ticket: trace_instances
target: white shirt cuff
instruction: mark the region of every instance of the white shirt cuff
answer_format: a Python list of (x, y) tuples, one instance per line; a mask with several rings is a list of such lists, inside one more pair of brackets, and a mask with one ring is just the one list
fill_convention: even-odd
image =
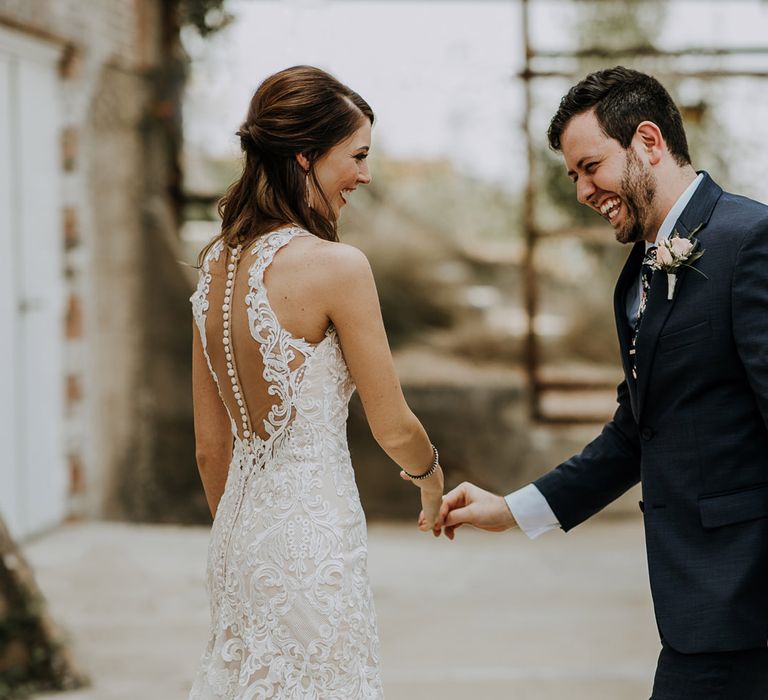
[(545, 498), (533, 483), (528, 485), (506, 496), (505, 500), (520, 529), (532, 540), (546, 532), (560, 527), (560, 523)]

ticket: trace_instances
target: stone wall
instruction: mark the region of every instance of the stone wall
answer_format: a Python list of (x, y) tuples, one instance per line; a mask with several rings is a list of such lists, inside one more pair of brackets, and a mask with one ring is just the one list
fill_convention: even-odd
[[(518, 384), (495, 387), (452, 386), (403, 387), (408, 404), (421, 421), (439, 451), (441, 463), (450, 487), (468, 479), (493, 491), (503, 491), (524, 479), (529, 445), (523, 390)], [(394, 518), (415, 518), (419, 510), (419, 495), (413, 485), (400, 479), (398, 467), (374, 441), (366, 422), (359, 398), (355, 395), (350, 407), (349, 436), (350, 451), (365, 512), (369, 519)]]
[[(395, 360), (408, 404), (420, 420), (439, 451), (446, 478), (446, 491), (466, 480), (499, 494), (506, 494), (529, 483), (579, 451), (602, 431), (602, 424), (566, 425), (536, 423), (531, 420), (529, 410), (529, 390), (522, 374), (506, 366), (478, 365), (424, 350), (397, 352)], [(368, 519), (402, 519), (415, 521), (420, 507), (418, 493), (413, 486), (399, 478), (399, 470), (374, 440), (368, 427), (359, 398), (355, 395), (350, 405), (348, 440), (362, 503)], [(606, 517), (638, 516), (639, 487), (635, 487), (603, 511)]]
[[(449, 488), (466, 479), (493, 491), (506, 491), (529, 479), (531, 445), (527, 390), (523, 376), (514, 370), (503, 366), (491, 367), (478, 365), (424, 349), (413, 349), (396, 353), (395, 361), (408, 405), (423, 424), (431, 440), (438, 448)], [(373, 439), (359, 399), (355, 394), (350, 405), (348, 440), (362, 502), (368, 518), (415, 518), (419, 509), (419, 497), (415, 487), (399, 478), (399, 469)]]

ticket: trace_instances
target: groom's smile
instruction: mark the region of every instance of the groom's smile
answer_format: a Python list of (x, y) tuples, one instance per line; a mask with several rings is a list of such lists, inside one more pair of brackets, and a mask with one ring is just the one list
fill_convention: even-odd
[(613, 197), (604, 202), (599, 209), (600, 213), (612, 222), (620, 210), (621, 202), (620, 198), (616, 197)]
[(589, 207), (612, 225), (618, 242), (629, 243), (642, 239), (646, 235), (650, 220), (653, 216), (652, 208), (655, 191), (655, 180), (652, 173), (631, 145), (626, 149), (616, 140), (607, 136), (602, 130), (593, 110), (572, 117), (561, 137), (562, 150), (569, 176), (575, 184), (578, 201)]

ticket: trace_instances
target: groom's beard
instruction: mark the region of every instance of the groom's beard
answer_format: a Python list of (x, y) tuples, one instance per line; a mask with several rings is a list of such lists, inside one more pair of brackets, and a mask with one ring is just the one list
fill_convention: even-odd
[(633, 150), (629, 147), (622, 176), (620, 194), (626, 207), (627, 215), (622, 225), (615, 231), (616, 239), (621, 243), (633, 243), (645, 238), (649, 228), (652, 215), (652, 206), (656, 193), (656, 180), (651, 170), (645, 166)]

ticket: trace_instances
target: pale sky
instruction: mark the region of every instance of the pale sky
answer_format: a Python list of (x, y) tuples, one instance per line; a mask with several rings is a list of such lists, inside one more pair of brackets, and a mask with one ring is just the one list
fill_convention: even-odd
[[(232, 25), (205, 42), (188, 34), (187, 47), (194, 60), (185, 109), (186, 140), (214, 154), (238, 153), (235, 132), (245, 114), (252, 92), (266, 76), (288, 66), (304, 62), (325, 68), (362, 95), (372, 105), (377, 117), (373, 146), (393, 156), (408, 158), (451, 158), (466, 172), (516, 188), (522, 180), (525, 155), (520, 125), (523, 90), (513, 76), (522, 66), (521, 16), (519, 2), (479, 0), (228, 0), (227, 8), (236, 18)], [(727, 3), (710, 0), (673, 0), (668, 3), (667, 20), (659, 40), (660, 46), (768, 45), (768, 2), (757, 0), (733, 0)], [(533, 41), (540, 49), (573, 47), (573, 1), (532, 0)], [(569, 83), (551, 83), (539, 93), (539, 119), (545, 123)], [(726, 118), (738, 134), (744, 108), (728, 111), (729, 104), (745, 98), (728, 96), (722, 87)], [(768, 81), (751, 83), (738, 89), (768, 94)], [(691, 85), (692, 98), (707, 91), (707, 86)], [(750, 60), (760, 68), (768, 68), (768, 56)], [(754, 109), (768, 110), (768, 97)], [(742, 146), (746, 153), (753, 153), (754, 143)]]

